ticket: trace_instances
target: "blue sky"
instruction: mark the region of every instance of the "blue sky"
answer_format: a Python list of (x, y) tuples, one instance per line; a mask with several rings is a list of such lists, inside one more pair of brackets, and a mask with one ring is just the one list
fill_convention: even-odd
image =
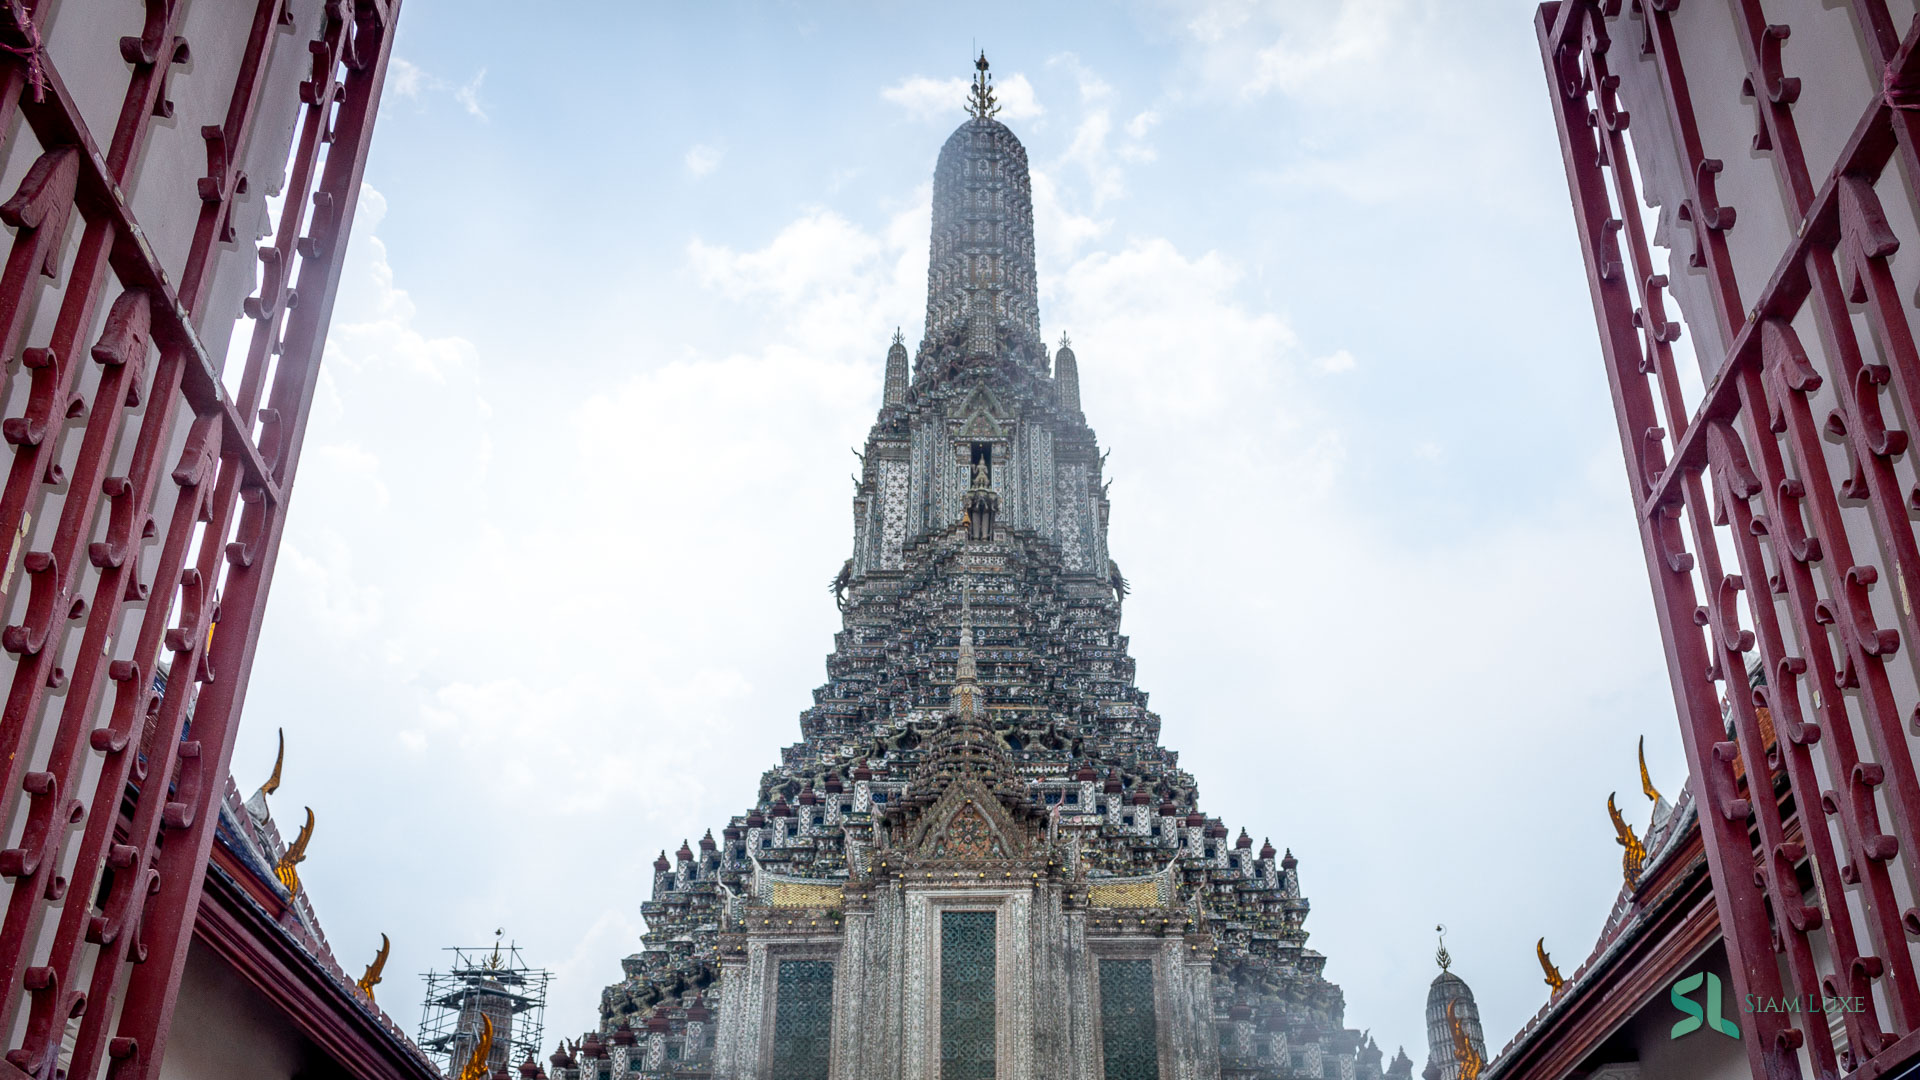
[(1438, 921), (1497, 1047), (1544, 1002), (1534, 938), (1570, 973), (1590, 947), (1620, 881), (1606, 795), (1646, 818), (1632, 755), (1639, 735), (1670, 798), (1684, 772), (1527, 4), (1354, 0), (1023, 5), (573, 3), (541, 9), (484, 0), (408, 0), (235, 767), (248, 789), (269, 769), (276, 725), (288, 730), (282, 820), (311, 804), (320, 822), (303, 874), (342, 963), (356, 969), (386, 931), (395, 943), (380, 1001), (409, 1030), (435, 949), (507, 933), (558, 974), (547, 1041), (581, 1032), (638, 936), (653, 855), (743, 812), (822, 678), (837, 614), (824, 587), (851, 544), (849, 453), (871, 424), (892, 329), (921, 331), (931, 165), (959, 110), (972, 45), (984, 47), (1034, 169), (1043, 332), (1074, 336), (1089, 419), (1112, 453), (1112, 551), (1134, 586), (1124, 622), (1166, 741), (1200, 781), (1202, 807), (1299, 855), (1313, 939), (1347, 998), (1347, 1022), (1425, 1061), (1422, 1009)]

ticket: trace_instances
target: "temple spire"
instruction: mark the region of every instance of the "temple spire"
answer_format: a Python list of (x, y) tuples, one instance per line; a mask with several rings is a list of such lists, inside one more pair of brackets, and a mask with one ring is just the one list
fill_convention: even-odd
[(989, 119), (1001, 110), (995, 98), (989, 74), (989, 64), (982, 51), (974, 64), (977, 72), (967, 107), (968, 113), (977, 119)]
[(1034, 254), (1031, 179), (1025, 148), (1007, 127), (992, 117), (998, 109), (982, 54), (968, 107), (969, 117), (958, 125), (941, 150), (933, 178), (926, 341), (939, 350), (951, 344), (964, 350), (968, 320), (977, 307), (969, 300), (973, 289), (983, 291), (991, 325), (1009, 334), (1022, 357), (1031, 363), (1041, 350)]

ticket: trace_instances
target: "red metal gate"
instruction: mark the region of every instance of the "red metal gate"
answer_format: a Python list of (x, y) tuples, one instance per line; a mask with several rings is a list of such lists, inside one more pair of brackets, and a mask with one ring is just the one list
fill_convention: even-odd
[[(1910, 651), (1920, 640), (1920, 566), (1912, 515), (1920, 503), (1900, 417), (1920, 414), (1920, 352), (1889, 262), (1899, 245), (1881, 197), (1911, 200), (1920, 169), (1920, 64), (1915, 55), (1920, 19), (1902, 40), (1883, 0), (1846, 0), (1870, 70), (1882, 77), (1828, 175), (1811, 176), (1795, 114), (1803, 86), (1782, 60), (1793, 27), (1769, 23), (1759, 0), (1684, 0), (1725, 10), (1726, 39), (1701, 43), (1744, 65), (1752, 155), (1766, 158), (1792, 234), (1761, 263), (1738, 264), (1728, 241), (1744, 207), (1722, 206), (1715, 185), (1726, 163), (1707, 156), (1676, 17), (1683, 0), (1569, 0), (1540, 7), (1537, 23), (1622, 443), (1738, 995), (1864, 997), (1866, 1011), (1844, 1014), (1844, 1035), (1832, 1036), (1823, 1020), (1764, 1011), (1741, 1016), (1754, 1075), (1877, 1075), (1920, 1053), (1920, 993), (1910, 941), (1920, 933), (1920, 790), (1907, 723), (1915, 715)], [(1704, 274), (1701, 339), (1729, 342), (1724, 356), (1706, 357), (1707, 388), (1691, 416), (1684, 404), (1668, 290), (1648, 244), (1619, 71), (1651, 60), (1660, 122), (1678, 165), (1675, 220), (1694, 271)], [(1736, 271), (1751, 270), (1744, 296)]]
[[(208, 168), (151, 204), (198, 221), (182, 260), (161, 259), (133, 212), (132, 184), (167, 182), (140, 172), (156, 117), (173, 116), (168, 79), (197, 45), (183, 38), (184, 0), (127, 5), (126, 36), (83, 43), (121, 63), (64, 72), (45, 43), (52, 3), (0, 0), (0, 131), (12, 131), (5, 154), (38, 156), (0, 216), (15, 232), (0, 281), (0, 351), (10, 362), (27, 337), (45, 334), (7, 375), (22, 410), (0, 426), (13, 458), (0, 500), (0, 548), (12, 544), (1, 583), (11, 623), (0, 634), (11, 673), (0, 729), (0, 866), (9, 887), (0, 942), (0, 1034), (10, 1033), (0, 1076), (156, 1077), (159, 1069), (309, 410), (401, 0), (260, 0), (229, 5), (251, 19), (223, 121), (200, 127)], [(246, 177), (240, 166), (266, 95), (269, 58), (295, 22), (296, 4), (323, 9), (316, 39), (293, 43), (305, 75), (281, 213), (270, 241), (258, 250), (259, 292), (245, 304), (253, 335), (233, 395), (221, 383), (227, 323), (213, 318), (214, 341), (202, 340), (210, 288)], [(125, 91), (105, 144), (88, 127), (78, 98), (100, 100), (99, 71), (124, 72)], [(35, 322), (37, 304), (57, 315)], [(79, 243), (62, 246), (70, 224)]]

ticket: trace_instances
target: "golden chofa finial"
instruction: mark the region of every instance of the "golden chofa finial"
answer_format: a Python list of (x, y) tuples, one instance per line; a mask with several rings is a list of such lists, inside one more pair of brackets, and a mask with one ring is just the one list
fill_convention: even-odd
[(473, 1050), (462, 1067), (455, 1080), (487, 1080), (490, 1074), (489, 1060), (493, 1044), (493, 1027), (490, 1018), (482, 1013), (480, 1030)]
[(1435, 930), (1439, 940), (1439, 944), (1435, 956), (1436, 960), (1443, 971), (1447, 971), (1450, 967), (1451, 957), (1444, 943), (1444, 935), (1446, 931), (1444, 924), (1437, 924)]
[(1644, 794), (1653, 802), (1658, 803), (1662, 797), (1660, 792), (1654, 787), (1647, 767), (1644, 750), (1644, 735), (1640, 737), (1638, 748), (1638, 761)]
[(977, 71), (967, 109), (970, 115), (978, 119), (990, 118), (999, 112), (1000, 108), (995, 99), (989, 74), (989, 64), (982, 51), (974, 65)]
[(315, 823), (313, 811), (306, 807), (306, 821), (292, 844), (288, 846), (274, 868), (275, 876), (291, 896), (297, 895), (300, 890), (300, 882), (295, 867), (306, 858), (306, 849), (310, 841)]
[(1616, 832), (1616, 841), (1623, 849), (1623, 877), (1629, 889), (1637, 888), (1646, 855), (1646, 849), (1629, 824), (1624, 820), (1615, 803), (1615, 793), (1610, 793), (1608, 801), (1608, 811)]
[(381, 933), (382, 943), (374, 959), (356, 985), (359, 990), (370, 1002), (373, 998), (373, 988), (382, 981), (382, 973), (390, 951), (390, 942), (387, 935)]
[(1564, 985), (1566, 981), (1552, 961), (1549, 954), (1544, 948), (1544, 936), (1538, 940), (1536, 947), (1537, 956), (1545, 977), (1545, 982), (1550, 988), (1550, 994), (1557, 994)]
[(276, 793), (281, 784), (282, 769), (284, 761), (284, 729), (278, 729), (278, 746), (275, 763), (270, 776), (259, 788), (259, 793), (265, 795)]
[(1479, 1051), (1473, 1046), (1471, 1038), (1462, 1021), (1454, 1012), (1459, 999), (1453, 998), (1446, 1001), (1445, 1014), (1452, 1039), (1459, 1080), (1477, 1080), (1486, 1062)]

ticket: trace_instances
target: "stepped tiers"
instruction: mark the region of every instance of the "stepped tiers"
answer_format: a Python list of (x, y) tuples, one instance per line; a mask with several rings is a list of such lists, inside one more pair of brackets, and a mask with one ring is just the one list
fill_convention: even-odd
[[(701, 1077), (729, 1080), (1195, 1080), (1218, 1077), (1380, 1080), (1380, 1050), (1342, 1022), (1343, 998), (1307, 945), (1297, 863), (1200, 811), (1196, 784), (1164, 747), (1119, 626), (1126, 587), (1107, 551), (1108, 506), (1096, 438), (1082, 417), (1070, 350), (1049, 361), (1035, 320), (1026, 157), (1014, 135), (995, 121), (983, 69), (975, 109), (939, 156), (927, 333), (910, 378), (906, 346), (896, 334), (854, 504), (855, 550), (832, 584), (845, 621), (797, 743), (785, 749), (745, 814), (657, 861), (642, 951), (624, 961), (625, 978), (604, 991), (600, 1027), (553, 1058), (558, 1080)], [(953, 274), (992, 275), (969, 294), (968, 319), (954, 319)]]

